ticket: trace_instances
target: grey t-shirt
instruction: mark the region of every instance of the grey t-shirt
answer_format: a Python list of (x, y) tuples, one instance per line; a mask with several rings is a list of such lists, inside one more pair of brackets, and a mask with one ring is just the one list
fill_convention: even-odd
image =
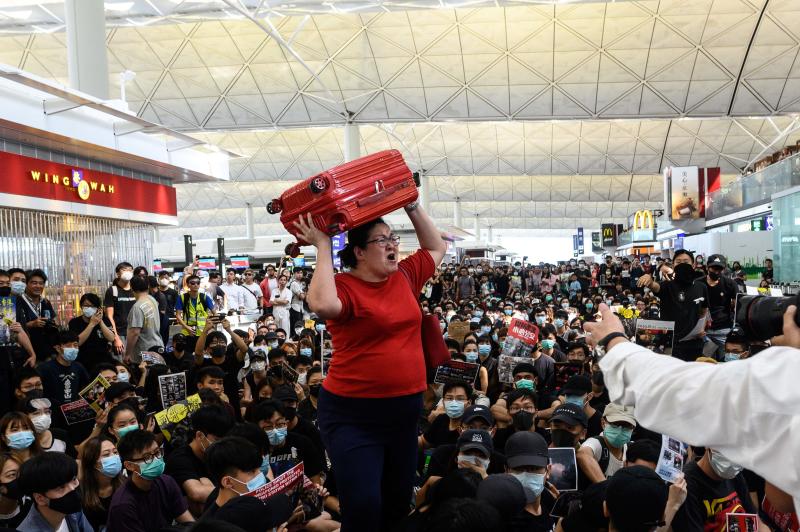
[(146, 351), (153, 347), (158, 346), (163, 347), (163, 341), (159, 333), (160, 323), (160, 315), (158, 309), (158, 303), (151, 295), (144, 298), (138, 299), (132, 308), (128, 316), (128, 328), (141, 328), (133, 356), (133, 360), (137, 363), (141, 361), (141, 352)]

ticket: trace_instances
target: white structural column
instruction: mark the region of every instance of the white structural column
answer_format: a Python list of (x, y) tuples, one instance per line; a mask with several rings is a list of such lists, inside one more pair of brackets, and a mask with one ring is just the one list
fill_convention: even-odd
[(454, 223), (455, 227), (461, 229), (463, 228), (462, 223), (462, 215), (461, 210), (460, 199), (456, 198), (454, 205)]
[(108, 67), (106, 47), (105, 16), (104, 0), (65, 0), (65, 9), (69, 82), (70, 87), (104, 100), (109, 99), (108, 80)]
[(247, 202), (245, 211), (246, 233), (246, 239), (254, 239), (254, 217), (253, 208), (252, 204), (248, 203)]
[(347, 123), (344, 127), (344, 160), (347, 162), (354, 160), (360, 157), (360, 130), (358, 124)]
[(493, 241), (493, 233), (492, 226), (488, 226), (487, 229), (487, 242), (490, 243)]
[(474, 228), (473, 230), (475, 237), (476, 240), (481, 240), (480, 229), (479, 221), (479, 217), (477, 214), (474, 219)]

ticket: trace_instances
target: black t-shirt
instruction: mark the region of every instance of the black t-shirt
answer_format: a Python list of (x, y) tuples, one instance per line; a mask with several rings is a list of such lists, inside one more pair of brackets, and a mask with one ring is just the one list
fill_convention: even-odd
[(437, 416), (423, 435), (425, 439), (431, 447), (438, 447), (447, 444), (456, 444), (459, 434), (458, 430), (450, 430), (449, 426), (450, 418), (445, 414), (441, 414)]
[(676, 344), (690, 332), (695, 326), (704, 309), (708, 308), (708, 291), (705, 284), (698, 282), (688, 285), (680, 284), (674, 281), (661, 283), (658, 295), (661, 301), (661, 320), (675, 321), (674, 343)]
[[(455, 462), (458, 451), (456, 444), (445, 444), (434, 449), (427, 470), (427, 477), (434, 476), (444, 477), (450, 471), (456, 469), (457, 466)], [(489, 465), (487, 469), (487, 474), (500, 474), (505, 472), (506, 460), (504, 455), (494, 450), (491, 455)]]
[(687, 484), (687, 498), (675, 516), (672, 525), (674, 532), (693, 532), (701, 530), (726, 530), (726, 514), (731, 513), (747, 513), (756, 514), (757, 510), (749, 497), (747, 485), (743, 474), (739, 474), (734, 479), (717, 481), (712, 479), (705, 474), (696, 462), (690, 462), (684, 466), (684, 473)]
[[(104, 337), (100, 326), (96, 324), (86, 340), (79, 348), (79, 356), (78, 361), (82, 363), (86, 369), (94, 373), (94, 368), (98, 363), (105, 362), (113, 362), (110, 352), (110, 344)], [(79, 336), (90, 324), (81, 315), (70, 320), (68, 325), (68, 329)], [(110, 328), (111, 324), (107, 317), (103, 317), (103, 322)]]
[(324, 471), (323, 459), (310, 439), (302, 435), (291, 432), (287, 434), (286, 439), (283, 445), (279, 447), (271, 449), (269, 454), (271, 470), (276, 477), (302, 462), (304, 463), (304, 471), (307, 477), (312, 477)]
[(117, 334), (123, 337), (127, 335), (127, 321), (128, 315), (131, 309), (136, 302), (136, 298), (132, 290), (125, 290), (116, 285), (116, 297), (114, 294), (115, 286), (110, 286), (105, 293), (103, 303), (104, 307), (114, 307), (113, 317)]
[(587, 293), (590, 286), (591, 280), (591, 271), (587, 268), (579, 268), (575, 270), (577, 279), (581, 286), (581, 293)]
[(298, 423), (290, 432), (307, 437), (315, 446), (319, 452), (320, 456), (324, 456), (326, 450), (322, 441), (319, 430), (309, 421), (298, 415)]
[(494, 281), (495, 285), (495, 293), (500, 297), (504, 297), (508, 294), (509, 288), (509, 279), (507, 275), (503, 274), (495, 277)]
[(554, 522), (553, 518), (549, 516), (549, 512), (543, 507), (540, 515), (535, 516), (524, 510), (512, 518), (506, 530), (510, 532), (550, 532), (553, 528)]
[(721, 277), (715, 286), (709, 286), (707, 277), (704, 277), (701, 281), (707, 288), (709, 300), (708, 306), (712, 322), (712, 329), (722, 329), (731, 328), (733, 319), (732, 310), (732, 304), (735, 300), (738, 289), (734, 281), (726, 277)]
[(156, 291), (149, 294), (157, 301), (159, 313), (165, 314), (167, 307), (167, 303), (165, 295), (160, 291)]
[(20, 505), (18, 505), (16, 513), (10, 514), (4, 516), (0, 515), (0, 527), (5, 527), (11, 530), (16, 530), (17, 528), (27, 516), (32, 506), (32, 499), (25, 497)]
[(186, 349), (180, 358), (176, 356), (174, 349), (168, 349), (163, 355), (165, 361), (171, 372), (190, 372), (194, 364), (194, 356)]
[(177, 483), (185, 495), (184, 482), (188, 480), (198, 480), (201, 478), (208, 478), (209, 474), (205, 463), (196, 456), (188, 444), (177, 448), (170, 453), (166, 458), (166, 462), (165, 473), (170, 475)]
[(239, 382), (237, 378), (239, 370), (243, 367), (243, 363), (237, 360), (234, 350), (228, 349), (224, 360), (220, 363), (215, 363), (212, 358), (204, 358), (203, 362), (200, 366), (194, 365), (194, 373), (191, 377), (192, 387), (192, 392), (196, 391), (196, 372), (205, 367), (214, 366), (218, 366), (223, 370), (225, 374), (223, 382), (225, 393), (236, 411), (239, 409)]
[(108, 519), (108, 510), (110, 506), (113, 493), (110, 497), (100, 498), (101, 508), (91, 508), (85, 505), (83, 507), (83, 512), (89, 522), (92, 526), (94, 530), (99, 531), (103, 527), (105, 527)]
[(178, 292), (171, 288), (164, 289), (159, 292), (164, 296), (166, 303), (166, 313), (167, 317), (172, 318), (175, 316), (175, 308), (176, 302), (179, 296)]
[(309, 421), (316, 426), (317, 418), (317, 410), (312, 404), (310, 399), (306, 398), (298, 404), (297, 413), (301, 418)]
[(89, 377), (84, 367), (78, 362), (74, 362), (67, 366), (62, 365), (54, 358), (37, 367), (41, 376), (44, 390), (44, 396), (51, 401), (54, 413), (62, 405), (79, 399), (79, 393), (89, 382)]
[(587, 434), (587, 438), (598, 436), (602, 431), (602, 412), (596, 409), (595, 414), (591, 416), (588, 420)]
[(58, 329), (54, 321), (48, 321), (46, 325), (42, 327), (26, 327), (27, 323), (41, 317), (47, 320), (55, 320), (56, 314), (50, 301), (41, 297), (39, 305), (32, 305), (24, 295), (16, 298), (17, 321), (24, 326), (37, 357), (40, 362), (48, 359), (56, 354), (55, 346), (58, 341)]

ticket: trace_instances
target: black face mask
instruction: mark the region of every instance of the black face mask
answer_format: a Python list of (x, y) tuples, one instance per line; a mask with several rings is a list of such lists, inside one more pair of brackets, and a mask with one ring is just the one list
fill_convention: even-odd
[(284, 414), (288, 422), (289, 421), (290, 422), (295, 418), (296, 414), (296, 407), (284, 407)]
[(570, 432), (564, 429), (553, 429), (551, 432), (551, 440), (554, 447), (575, 447), (576, 441), (576, 437)]
[(719, 280), (721, 276), (720, 273), (709, 271), (708, 275), (711, 280), (717, 281)]
[(53, 511), (67, 515), (76, 513), (82, 511), (82, 502), (80, 492), (77, 488), (61, 497), (49, 500), (49, 506)]
[(512, 416), (514, 428), (518, 431), (526, 431), (530, 430), (533, 425), (534, 419), (534, 414), (523, 410), (521, 410)]
[(3, 286), (5, 287), (0, 287), (0, 297), (7, 297), (11, 295), (11, 290), (10, 286)]
[(3, 487), (3, 492), (0, 492), (5, 498), (13, 500), (19, 500), (23, 497), (18, 486), (18, 478), (6, 483), (0, 483), (0, 487)]
[(316, 384), (314, 385), (310, 385), (309, 388), (309, 392), (311, 396), (315, 397), (319, 397), (321, 386), (321, 384)]
[(682, 263), (675, 266), (674, 269), (674, 280), (681, 284), (687, 285), (692, 283), (695, 277), (695, 271), (691, 264)]
[(211, 354), (213, 358), (221, 358), (225, 357), (227, 348), (225, 347), (227, 346), (216, 346), (211, 349)]

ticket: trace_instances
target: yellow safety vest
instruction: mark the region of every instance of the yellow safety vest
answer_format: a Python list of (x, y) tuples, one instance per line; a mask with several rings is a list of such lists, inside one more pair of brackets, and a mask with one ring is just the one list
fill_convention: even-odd
[[(199, 337), (204, 329), (208, 315), (208, 311), (205, 307), (203, 298), (204, 294), (199, 294), (193, 305), (192, 300), (188, 293), (181, 296), (186, 318), (185, 322), (190, 326), (195, 326), (196, 331), (195, 335)], [(191, 332), (184, 328), (180, 333), (186, 336), (190, 336)]]

